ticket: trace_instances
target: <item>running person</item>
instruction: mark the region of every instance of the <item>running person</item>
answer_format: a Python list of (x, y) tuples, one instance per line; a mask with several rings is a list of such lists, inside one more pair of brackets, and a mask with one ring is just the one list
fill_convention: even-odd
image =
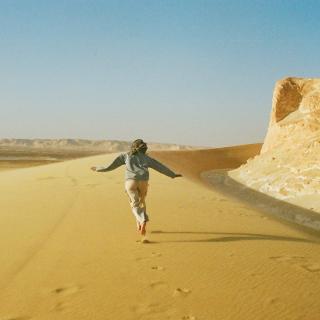
[(120, 154), (111, 164), (107, 166), (91, 167), (91, 170), (98, 172), (104, 172), (113, 170), (123, 165), (126, 165), (125, 184), (125, 189), (127, 194), (128, 194), (132, 211), (137, 223), (137, 229), (144, 237), (146, 233), (146, 224), (149, 220), (146, 210), (146, 206), (145, 199), (147, 194), (149, 177), (149, 173), (148, 169), (149, 167), (171, 178), (181, 177), (181, 174), (177, 174), (156, 160), (148, 156), (146, 152), (148, 148), (146, 143), (141, 139), (137, 139), (132, 143), (130, 152)]

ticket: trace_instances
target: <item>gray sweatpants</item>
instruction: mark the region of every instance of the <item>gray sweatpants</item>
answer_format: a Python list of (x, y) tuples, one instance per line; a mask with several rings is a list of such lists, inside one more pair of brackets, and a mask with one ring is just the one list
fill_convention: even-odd
[(147, 216), (146, 209), (146, 204), (145, 199), (147, 194), (148, 186), (148, 180), (140, 180), (128, 179), (125, 183), (125, 189), (127, 194), (128, 194), (133, 215), (134, 215), (138, 223), (142, 224), (143, 223), (149, 221), (148, 214)]

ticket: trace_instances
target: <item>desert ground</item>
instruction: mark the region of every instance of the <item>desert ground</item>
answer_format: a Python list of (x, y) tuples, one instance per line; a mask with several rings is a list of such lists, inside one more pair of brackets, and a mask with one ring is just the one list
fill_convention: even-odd
[(261, 150), (261, 144), (226, 148), (180, 151), (158, 151), (150, 154), (185, 177), (173, 180), (152, 170), (147, 203), (149, 217), (147, 245), (136, 241), (140, 239), (135, 229), (135, 224), (124, 189), (124, 167), (108, 173), (90, 172), (90, 166), (110, 163), (117, 154), (101, 155), (35, 167), (0, 172), (0, 224), (1, 228), (0, 299), (0, 320), (161, 320), (165, 319), (200, 320), (318, 320), (320, 313), (320, 251), (318, 234), (276, 218), (220, 192), (219, 185), (211, 186), (200, 178), (201, 173), (210, 170), (234, 169)]

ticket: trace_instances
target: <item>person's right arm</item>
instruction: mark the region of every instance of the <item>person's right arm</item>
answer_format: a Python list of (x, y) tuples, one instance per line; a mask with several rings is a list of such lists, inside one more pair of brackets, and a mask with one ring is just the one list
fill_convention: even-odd
[(121, 154), (110, 164), (106, 166), (91, 167), (92, 170), (98, 172), (104, 172), (113, 170), (125, 164), (125, 155), (123, 154)]

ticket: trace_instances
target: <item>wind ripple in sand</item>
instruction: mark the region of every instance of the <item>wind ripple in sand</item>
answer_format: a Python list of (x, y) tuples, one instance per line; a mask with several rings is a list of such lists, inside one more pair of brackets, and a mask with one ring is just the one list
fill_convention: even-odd
[(153, 258), (161, 257), (162, 255), (162, 254), (157, 252), (153, 252), (152, 251), (151, 256), (143, 257), (139, 257), (135, 258), (136, 261), (147, 260)]
[(171, 305), (167, 304), (163, 305), (158, 303), (150, 303), (146, 304), (141, 304), (133, 306), (132, 309), (137, 315), (142, 316), (148, 316), (148, 317), (152, 316), (152, 319), (161, 316), (161, 319), (164, 319), (171, 315), (175, 312), (174, 308)]
[(190, 294), (191, 292), (191, 290), (186, 288), (176, 288), (174, 291), (173, 296), (175, 297), (180, 296), (184, 297)]
[(45, 181), (58, 179), (60, 178), (52, 176), (48, 176), (46, 177), (42, 177), (35, 179), (38, 181)]
[(25, 316), (9, 316), (7, 317), (0, 317), (0, 320), (28, 320), (32, 319), (32, 318)]
[(58, 312), (62, 311), (68, 308), (70, 304), (70, 302), (66, 300), (68, 296), (71, 296), (77, 293), (78, 293), (81, 288), (81, 286), (75, 285), (68, 285), (64, 286), (58, 287), (52, 290), (50, 290), (51, 295), (52, 294), (55, 301), (54, 305), (51, 309), (51, 311)]
[(164, 288), (168, 287), (168, 284), (166, 282), (160, 281), (154, 281), (156, 282), (152, 282), (150, 285), (151, 288), (154, 289), (160, 288)]
[(66, 309), (69, 305), (68, 303), (64, 302), (58, 302), (52, 307), (51, 311), (58, 312), (60, 312)]
[(305, 257), (303, 256), (288, 255), (285, 255), (281, 256), (276, 256), (268, 257), (271, 259), (279, 262), (283, 262), (287, 263), (292, 266), (296, 266), (309, 272), (320, 272), (320, 264), (311, 261)]

